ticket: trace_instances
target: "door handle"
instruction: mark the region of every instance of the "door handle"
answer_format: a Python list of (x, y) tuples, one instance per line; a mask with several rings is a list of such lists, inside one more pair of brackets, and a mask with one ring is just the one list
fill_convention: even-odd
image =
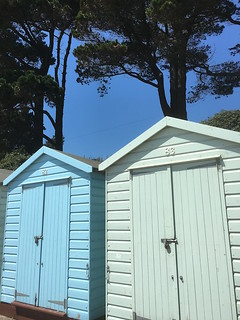
[(178, 242), (176, 238), (162, 238), (161, 241), (164, 245), (165, 249), (168, 249), (170, 244), (173, 243), (178, 244)]
[(34, 236), (34, 240), (36, 245), (38, 245), (39, 241), (39, 240), (43, 240), (43, 236), (42, 235), (40, 236)]

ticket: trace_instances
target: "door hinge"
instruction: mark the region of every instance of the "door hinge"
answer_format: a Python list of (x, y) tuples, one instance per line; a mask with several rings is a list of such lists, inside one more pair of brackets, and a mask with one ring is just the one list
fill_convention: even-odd
[(19, 292), (18, 293), (16, 289), (14, 295), (15, 299), (18, 297), (29, 297), (29, 295)]
[(48, 302), (56, 304), (61, 305), (65, 308), (63, 309), (67, 309), (67, 299), (62, 300), (64, 301), (50, 300), (48, 300)]

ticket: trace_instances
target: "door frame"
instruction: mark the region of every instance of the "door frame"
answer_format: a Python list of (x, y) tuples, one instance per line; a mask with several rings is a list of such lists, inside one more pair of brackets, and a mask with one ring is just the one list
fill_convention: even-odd
[[(134, 238), (133, 231), (134, 233), (133, 218), (133, 174), (148, 173), (155, 172), (161, 170), (162, 167), (170, 167), (171, 183), (172, 192), (171, 196), (173, 200), (172, 175), (172, 167), (183, 164), (193, 163), (193, 166), (198, 167), (199, 164), (204, 164), (206, 165), (214, 162), (217, 168), (219, 185), (219, 191), (221, 202), (222, 212), (221, 216), (224, 229), (225, 240), (226, 248), (227, 261), (227, 265), (229, 280), (232, 307), (233, 313), (235, 310), (235, 319), (237, 319), (237, 309), (236, 296), (234, 282), (234, 277), (230, 241), (230, 236), (229, 232), (228, 223), (226, 201), (225, 193), (224, 189), (223, 168), (223, 160), (220, 155), (215, 153), (214, 155), (205, 156), (201, 157), (195, 155), (189, 159), (181, 160), (175, 159), (177, 160), (167, 161), (165, 159), (160, 163), (158, 164), (139, 167), (134, 164), (130, 167), (129, 171), (130, 191), (130, 227), (132, 232), (131, 251), (131, 259), (132, 263), (131, 265), (132, 287), (132, 307), (133, 317), (136, 309), (135, 298), (134, 268), (135, 263), (134, 256)], [(179, 305), (179, 318), (180, 316), (180, 303)], [(176, 260), (177, 258), (177, 249), (176, 251)]]

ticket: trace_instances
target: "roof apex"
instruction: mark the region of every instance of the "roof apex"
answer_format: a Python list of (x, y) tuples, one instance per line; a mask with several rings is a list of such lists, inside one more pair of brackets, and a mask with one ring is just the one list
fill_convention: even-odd
[(139, 146), (154, 135), (158, 133), (167, 127), (170, 127), (192, 132), (204, 135), (211, 136), (216, 138), (233, 142), (240, 143), (240, 133), (233, 131), (215, 127), (202, 124), (180, 119), (169, 117), (165, 117), (126, 145), (100, 164), (98, 169), (101, 171), (106, 169), (112, 165), (133, 150)]
[(28, 167), (37, 160), (40, 156), (44, 155), (44, 154), (59, 160), (70, 165), (71, 166), (81, 170), (87, 173), (93, 172), (93, 168), (97, 168), (96, 163), (91, 163), (95, 165), (91, 165), (87, 158), (85, 163), (84, 160), (86, 159), (71, 155), (67, 154), (54, 149), (49, 148), (45, 146), (43, 146), (36, 152), (27, 160), (10, 175), (3, 181), (3, 185), (7, 185), (26, 169)]

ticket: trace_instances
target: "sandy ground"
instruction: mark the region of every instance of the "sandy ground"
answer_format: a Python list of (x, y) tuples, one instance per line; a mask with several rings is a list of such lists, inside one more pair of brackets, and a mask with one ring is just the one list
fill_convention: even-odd
[(4, 316), (0, 316), (0, 320), (13, 320), (13, 318), (9, 318)]

